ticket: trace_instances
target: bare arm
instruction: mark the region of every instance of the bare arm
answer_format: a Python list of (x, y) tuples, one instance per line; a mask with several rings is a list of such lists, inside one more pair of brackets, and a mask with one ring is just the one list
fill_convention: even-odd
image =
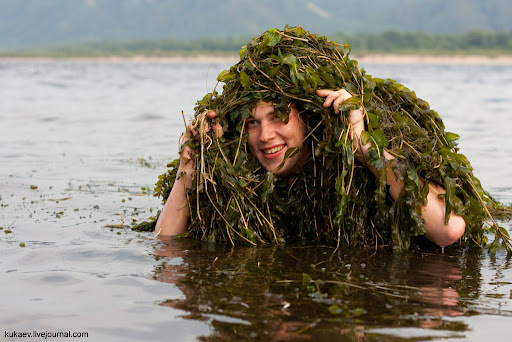
[[(187, 191), (192, 185), (192, 176), (194, 169), (193, 161), (191, 159), (192, 152), (189, 146), (185, 145), (180, 155), (180, 165), (177, 174), (182, 176), (175, 182), (163, 209), (157, 221), (155, 229), (155, 233), (160, 236), (169, 236), (181, 234), (185, 231), (188, 225), (189, 213), (189, 209), (187, 201)], [(192, 131), (190, 125), (183, 136), (183, 145), (188, 140)]]
[[(422, 209), (422, 216), (425, 221), (425, 232), (424, 236), (441, 247), (447, 246), (457, 241), (463, 234), (465, 230), (465, 222), (463, 218), (457, 215), (452, 211), (447, 226), (445, 223), (445, 202), (437, 196), (446, 192), (441, 186), (429, 184), (429, 192), (427, 196), (427, 203)], [(360, 139), (361, 134), (364, 130), (363, 114), (361, 109), (350, 110), (349, 116), (350, 126), (350, 138), (357, 143), (357, 149), (355, 152), (355, 157), (366, 165), (365, 161), (370, 145), (369, 143), (363, 146)], [(339, 105), (352, 96), (344, 89), (336, 91), (328, 90), (317, 90), (317, 96), (326, 97), (324, 107), (333, 106), (336, 114), (339, 114)], [(389, 192), (392, 198), (397, 200), (404, 185), (396, 180), (390, 165), (386, 173), (386, 182), (389, 186)], [(386, 151), (384, 151), (384, 157), (392, 163), (394, 157)], [(371, 172), (377, 176), (377, 171), (373, 166), (368, 166)]]
[[(188, 204), (187, 191), (192, 185), (192, 177), (195, 169), (193, 161), (191, 160), (192, 154), (191, 148), (185, 144), (192, 135), (196, 133), (190, 124), (183, 135), (182, 142), (183, 150), (180, 154), (180, 165), (177, 174), (181, 176), (174, 184), (166, 203), (157, 221), (154, 232), (159, 236), (172, 236), (180, 234), (186, 231), (189, 223), (189, 218), (190, 210)], [(221, 125), (213, 124), (213, 129), (219, 138), (223, 133)], [(213, 119), (216, 117), (216, 113), (212, 111), (207, 113), (208, 118)]]

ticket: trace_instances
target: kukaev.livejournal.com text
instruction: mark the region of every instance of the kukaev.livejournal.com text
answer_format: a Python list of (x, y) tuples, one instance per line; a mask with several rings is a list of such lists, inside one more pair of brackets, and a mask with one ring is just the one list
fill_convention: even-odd
[(32, 337), (37, 338), (45, 338), (43, 339), (60, 337), (67, 338), (79, 338), (88, 337), (88, 332), (81, 332), (61, 331), (57, 332), (47, 331), (38, 331), (26, 332), (18, 331), (4, 331), (4, 338), (28, 338)]

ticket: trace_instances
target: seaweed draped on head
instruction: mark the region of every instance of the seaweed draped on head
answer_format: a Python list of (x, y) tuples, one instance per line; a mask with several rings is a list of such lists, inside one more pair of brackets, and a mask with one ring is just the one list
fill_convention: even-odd
[[(324, 37), (306, 32), (300, 27), (286, 28), (282, 31), (272, 29), (257, 37), (240, 51), (240, 61), (219, 75), (218, 81), (224, 83), (222, 93), (210, 93), (197, 103), (194, 125), (199, 133), (188, 142), (194, 151), (195, 172), (193, 186), (188, 192), (191, 215), (188, 234), (200, 239), (253, 244), (270, 243), (296, 239), (357, 246), (391, 245), (397, 249), (407, 248), (415, 237), (424, 233), (424, 222), (421, 216), (421, 207), (425, 204), (429, 183), (441, 184), (445, 189), (446, 213), (453, 211), (465, 219), (467, 228), (462, 243), (486, 244), (483, 222), (487, 216), (485, 202), (493, 202), (473, 175), (471, 164), (456, 148), (458, 135), (444, 131), (444, 125), (439, 115), (407, 88), (393, 80), (374, 78), (358, 67), (357, 62), (349, 57), (350, 46), (337, 44)], [(293, 102), (299, 110), (308, 130), (307, 138), (302, 147), (311, 149), (310, 159), (300, 172), (292, 177), (281, 179), (263, 169), (248, 148), (245, 120), (250, 117), (252, 106), (262, 100), (274, 103), (276, 116), (286, 122), (290, 111), (289, 103)], [(376, 177), (353, 156), (354, 147), (348, 133), (348, 111), (359, 107), (363, 108), (365, 125), (361, 142), (372, 144), (366, 161), (376, 168), (381, 177)], [(332, 108), (323, 108), (324, 99), (316, 95), (316, 89), (346, 89), (354, 96), (340, 105), (341, 115), (335, 115)], [(395, 157), (390, 171), (405, 185), (397, 201), (390, 199), (383, 178), (389, 163), (383, 156), (384, 148)], [(177, 160), (167, 175), (162, 175), (156, 190), (166, 199), (176, 177)], [(205, 113), (214, 110), (224, 131), (223, 137), (217, 137), (204, 126), (212, 124)]]

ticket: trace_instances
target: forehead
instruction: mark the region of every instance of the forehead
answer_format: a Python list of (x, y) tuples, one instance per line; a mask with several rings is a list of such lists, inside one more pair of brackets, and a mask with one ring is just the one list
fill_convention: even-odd
[(274, 104), (270, 102), (260, 101), (253, 105), (252, 110), (252, 116), (255, 117), (263, 117), (274, 113)]
[[(264, 117), (269, 115), (273, 115), (274, 113), (275, 108), (273, 103), (271, 102), (267, 102), (262, 100), (254, 104), (252, 108), (252, 117), (257, 118), (264, 118)], [(295, 106), (291, 101), (288, 106), (292, 109), (291, 110), (290, 114), (291, 114), (297, 111)]]

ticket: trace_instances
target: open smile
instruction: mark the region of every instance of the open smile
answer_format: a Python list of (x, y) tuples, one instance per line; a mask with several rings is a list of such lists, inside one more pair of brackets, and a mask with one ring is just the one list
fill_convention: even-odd
[(263, 153), (267, 155), (276, 153), (280, 151), (284, 148), (284, 145), (280, 145), (269, 149), (262, 149)]
[(261, 150), (262, 153), (264, 158), (269, 159), (273, 159), (279, 157), (285, 149), (286, 145), (287, 144), (283, 144), (283, 145), (274, 146), (270, 148), (264, 149)]

